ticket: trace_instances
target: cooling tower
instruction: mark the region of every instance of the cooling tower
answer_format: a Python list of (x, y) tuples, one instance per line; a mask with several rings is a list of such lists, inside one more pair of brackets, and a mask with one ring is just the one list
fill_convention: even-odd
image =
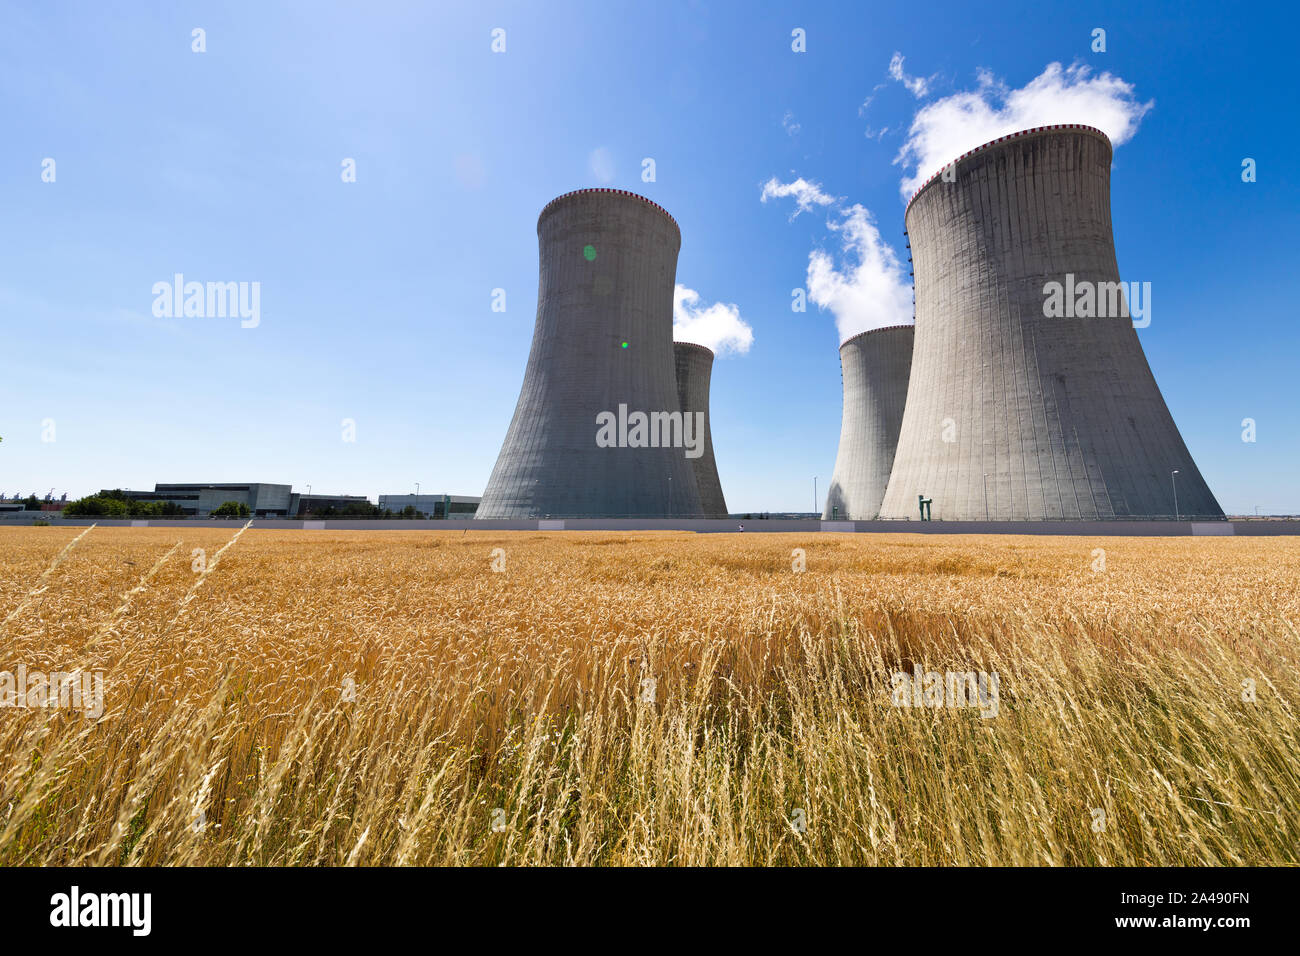
[(871, 520), (878, 516), (890, 474), (903, 417), (912, 357), (914, 326), (906, 325), (869, 330), (847, 339), (840, 348), (843, 395), (842, 426), (837, 458), (823, 513), (823, 519)]
[(483, 518), (638, 516), (699, 516), (699, 496), (683, 435), (672, 433), (671, 416), (681, 422), (672, 343), (673, 292), (680, 233), (675, 220), (661, 207), (640, 196), (616, 189), (585, 189), (559, 196), (542, 210), (538, 222), (540, 280), (535, 330), (517, 407), (475, 517)]
[[(1174, 470), (1178, 511), (1184, 516), (1222, 517), (1222, 510), (1193, 462), (1155, 382), (1132, 322), (1113, 302), (1119, 278), (1110, 215), (1110, 141), (1092, 127), (1065, 125), (1038, 128), (1000, 138), (968, 153), (920, 188), (909, 203), (905, 215), (915, 273), (916, 331), (907, 402), (881, 517), (916, 517), (918, 494), (931, 499), (934, 519), (1094, 519), (1175, 515)], [(1081, 297), (1074, 317), (1046, 317), (1049, 282), (1077, 292), (1090, 282), (1097, 295), (1091, 309)], [(1110, 297), (1109, 317), (1082, 317)]]
[(710, 383), (714, 354), (709, 348), (691, 343), (674, 342), (674, 353), (678, 396), (683, 415), (702, 413), (703, 431), (701, 454), (691, 459), (700, 498), (701, 510), (704, 517), (724, 518), (728, 513), (716, 466), (711, 438), (710, 409)]

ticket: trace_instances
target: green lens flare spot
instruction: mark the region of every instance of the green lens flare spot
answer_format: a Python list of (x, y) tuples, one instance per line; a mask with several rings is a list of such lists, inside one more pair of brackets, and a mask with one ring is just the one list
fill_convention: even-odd
[(629, 343), (625, 341), (621, 343), (621, 347), (625, 349), (628, 348)]
[(588, 261), (595, 261), (597, 253), (593, 245), (587, 244), (583, 250), (583, 256)]

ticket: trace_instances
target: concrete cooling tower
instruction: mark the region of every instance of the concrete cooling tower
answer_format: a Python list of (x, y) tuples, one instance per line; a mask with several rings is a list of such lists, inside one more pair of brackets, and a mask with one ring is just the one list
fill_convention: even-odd
[(870, 520), (877, 517), (890, 475), (904, 413), (913, 348), (914, 325), (903, 325), (870, 330), (847, 339), (840, 348), (843, 395), (842, 426), (837, 458), (822, 517), (828, 520)]
[[(1178, 512), (1185, 517), (1221, 517), (1223, 512), (1190, 456), (1153, 377), (1119, 289), (1110, 210), (1111, 143), (1101, 131), (1075, 124), (1036, 128), (1000, 138), (962, 156), (917, 191), (905, 213), (915, 273), (916, 331), (907, 402), (881, 517), (917, 517), (919, 494), (932, 500), (932, 517), (945, 520), (1092, 519), (1175, 516), (1175, 484)], [(1049, 282), (1064, 288), (1067, 311), (1050, 311)]]
[(680, 234), (676, 221), (661, 207), (638, 195), (616, 189), (585, 189), (559, 196), (542, 210), (538, 222), (540, 275), (535, 328), (518, 404), (477, 513), (476, 518), (699, 516), (700, 501), (691, 460), (687, 458), (676, 381), (672, 339), (673, 293)]
[(699, 493), (702, 515), (709, 518), (724, 518), (728, 513), (716, 466), (711, 438), (710, 411), (710, 384), (714, 353), (709, 348), (691, 343), (674, 342), (674, 351), (678, 396), (683, 415), (702, 413), (704, 426), (700, 454), (691, 460)]

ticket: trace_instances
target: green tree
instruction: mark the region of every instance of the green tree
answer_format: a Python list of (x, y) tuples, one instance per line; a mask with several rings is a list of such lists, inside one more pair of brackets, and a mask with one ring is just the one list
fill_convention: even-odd
[(102, 489), (97, 495), (74, 502), (65, 509), (66, 514), (77, 516), (125, 516), (145, 518), (153, 517), (182, 518), (187, 517), (184, 508), (176, 502), (168, 501), (144, 501), (131, 498), (123, 489)]
[(227, 501), (211, 512), (211, 515), (215, 517), (247, 517), (251, 514), (247, 505), (236, 501)]
[(64, 512), (67, 516), (79, 517), (127, 517), (130, 513), (126, 502), (119, 499), (100, 496), (88, 496), (72, 502), (65, 507)]

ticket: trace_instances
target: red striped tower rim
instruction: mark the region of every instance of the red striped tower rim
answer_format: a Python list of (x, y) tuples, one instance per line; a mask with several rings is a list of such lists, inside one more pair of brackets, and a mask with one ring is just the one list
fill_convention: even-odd
[(707, 347), (697, 343), (686, 341), (674, 340), (673, 344), (674, 347), (683, 346), (701, 350), (707, 353), (712, 357), (716, 355), (713, 350)]
[(905, 209), (905, 214), (920, 193), (939, 178), (947, 168), (985, 150), (1006, 142), (1036, 134), (1061, 130), (1074, 130), (1088, 132), (1101, 138), (1108, 146), (1112, 145), (1108, 136), (1101, 129), (1081, 124), (1056, 124), (1027, 129), (1000, 137), (968, 151), (942, 167), (922, 184), (912, 195)]
[(915, 329), (915, 323), (905, 323), (871, 329), (852, 335), (841, 343), (840, 350), (850, 343), (858, 339), (875, 333), (900, 329)]
[(539, 221), (551, 207), (564, 200), (577, 195), (591, 193), (602, 193), (619, 195), (635, 199), (646, 204), (659, 212), (669, 219), (680, 233), (680, 228), (674, 217), (658, 204), (641, 195), (625, 190), (612, 188), (590, 187), (569, 192), (561, 195), (548, 202), (539, 215)]

